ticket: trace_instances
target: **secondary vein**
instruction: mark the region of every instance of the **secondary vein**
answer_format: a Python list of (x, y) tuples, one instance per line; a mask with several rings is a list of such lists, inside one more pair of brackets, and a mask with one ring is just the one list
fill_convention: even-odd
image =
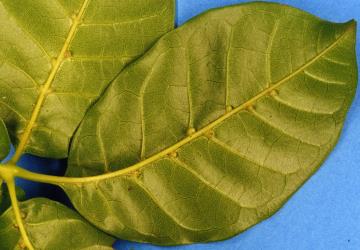
[(276, 20), (272, 31), (269, 37), (268, 48), (267, 46), (266, 55), (266, 68), (267, 86), (269, 86), (270, 85), (272, 81), (271, 70), (271, 53), (274, 41), (279, 25), (280, 21), (278, 20)]

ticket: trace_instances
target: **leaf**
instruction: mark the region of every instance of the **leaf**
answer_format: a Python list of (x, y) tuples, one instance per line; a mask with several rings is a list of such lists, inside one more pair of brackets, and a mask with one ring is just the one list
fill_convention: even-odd
[[(4, 122), (0, 119), (0, 161), (4, 160), (8, 155), (10, 151), (10, 141), (6, 126), (5, 126)], [(8, 191), (6, 185), (3, 184), (3, 180), (0, 176), (0, 215), (9, 207), (11, 203), (8, 195)]]
[(18, 147), (14, 157), (16, 162), (23, 152), (50, 158), (67, 158), (69, 141), (88, 108), (98, 97), (109, 83), (126, 64), (143, 53), (162, 35), (173, 28), (173, 0), (147, 0), (125, 1), (81, 0), (36, 1), (28, 0), (0, 0), (0, 31), (1, 35), (0, 48), (0, 117), (4, 119), (14, 142)]
[[(96, 249), (100, 250), (111, 249), (114, 239), (97, 230), (88, 223), (73, 211), (61, 204), (44, 198), (37, 198), (21, 203), (20, 205), (24, 216), (25, 226), (31, 241), (37, 250), (48, 249), (64, 250), (73, 249)], [(15, 249), (21, 249), (22, 244), (20, 238), (20, 234), (18, 231), (11, 208), (0, 217), (0, 249), (6, 250)]]
[(78, 179), (63, 186), (78, 211), (99, 228), (119, 238), (168, 245), (225, 239), (245, 230), (276, 212), (303, 183), (315, 172), (336, 144), (355, 91), (357, 72), (355, 57), (355, 25), (353, 21), (345, 24), (330, 23), (291, 7), (268, 3), (251, 3), (211, 11), (194, 19), (178, 29), (167, 34), (144, 56), (126, 68), (110, 86), (98, 102), (89, 110), (74, 138), (69, 161), (68, 176), (88, 176), (108, 173), (103, 175)]
[[(11, 205), (11, 201), (9, 191), (7, 185), (6, 186), (3, 182), (0, 186), (0, 215), (8, 209)], [(24, 201), (26, 197), (25, 191), (20, 187), (16, 186), (16, 196), (18, 201)]]
[(10, 151), (10, 141), (6, 126), (5, 125), (3, 121), (3, 120), (0, 119), (0, 161), (7, 157)]

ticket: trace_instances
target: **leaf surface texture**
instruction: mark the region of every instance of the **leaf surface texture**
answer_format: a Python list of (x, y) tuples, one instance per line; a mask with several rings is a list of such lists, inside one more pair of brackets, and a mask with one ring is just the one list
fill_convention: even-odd
[(318, 168), (337, 142), (348, 109), (355, 92), (357, 75), (354, 46), (355, 26), (353, 22), (338, 24), (328, 22), (291, 7), (267, 3), (252, 3), (211, 11), (192, 20), (180, 28), (165, 35), (148, 53), (125, 69), (109, 87), (106, 92), (87, 114), (75, 136), (69, 159), (68, 175), (80, 177), (107, 174), (86, 179), (77, 185), (65, 184), (64, 188), (79, 212), (98, 227), (119, 238), (167, 245), (224, 239), (237, 234), (273, 214)]
[(89, 106), (97, 99), (104, 89), (126, 64), (143, 53), (162, 35), (173, 28), (174, 6), (173, 0), (148, 0), (126, 1), (79, 0), (35, 1), (27, 0), (0, 0), (0, 9), (1, 36), (0, 43), (0, 116), (5, 122), (14, 141), (22, 151), (40, 156), (54, 158), (66, 158), (70, 139)]

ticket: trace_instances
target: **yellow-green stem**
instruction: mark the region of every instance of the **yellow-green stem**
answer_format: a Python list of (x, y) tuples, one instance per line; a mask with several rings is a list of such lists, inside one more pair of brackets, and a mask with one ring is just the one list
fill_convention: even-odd
[(23, 221), (21, 216), (21, 212), (19, 207), (17, 197), (16, 198), (15, 178), (14, 180), (17, 170), (17, 169), (10, 165), (3, 165), (0, 169), (0, 178), (3, 179), (8, 187), (10, 197), (13, 211), (17, 225), (19, 229), (24, 245), (30, 250), (34, 250), (34, 248), (28, 237)]

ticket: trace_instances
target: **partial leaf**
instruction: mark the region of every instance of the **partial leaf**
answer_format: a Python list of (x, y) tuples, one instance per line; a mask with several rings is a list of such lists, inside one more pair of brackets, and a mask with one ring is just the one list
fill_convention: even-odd
[[(47, 199), (40, 198), (34, 199), (21, 203), (20, 207), (22, 211), (26, 229), (33, 245), (36, 250), (48, 249), (65, 250), (72, 249), (76, 250), (85, 249), (95, 249), (99, 250), (112, 249), (112, 244), (114, 243), (114, 239), (94, 228), (75, 212), (61, 204)], [(17, 249), (22, 249), (23, 245), (11, 208), (0, 217), (0, 249), (4, 250)]]
[(78, 211), (99, 228), (120, 238), (162, 244), (178, 244), (225, 239), (242, 231), (270, 216), (317, 170), (337, 142), (348, 110), (355, 92), (357, 73), (355, 57), (355, 23), (336, 24), (328, 22), (291, 7), (268, 3), (251, 3), (211, 11), (193, 20), (176, 30), (167, 34), (143, 57), (127, 67), (109, 87), (106, 92), (87, 114), (74, 139), (70, 154), (68, 176), (106, 175), (79, 180), (79, 185), (65, 184), (64, 188)]
[(15, 144), (19, 144), (20, 151), (51, 158), (67, 158), (69, 141), (87, 109), (98, 97), (109, 83), (127, 63), (142, 54), (162, 35), (173, 28), (174, 0), (105, 1), (101, 0), (74, 0), (43, 1), (21, 0), (0, 0), (0, 31), (1, 35), (0, 48), (0, 117), (4, 119)]
[[(0, 186), (0, 215), (8, 209), (11, 205), (11, 201), (9, 191), (7, 185), (4, 183), (3, 182)], [(20, 187), (16, 186), (16, 196), (18, 201), (24, 201), (26, 197), (25, 191)]]
[[(0, 118), (0, 161), (4, 160), (8, 155), (10, 152), (11, 144), (7, 129), (3, 121)], [(10, 199), (9, 199), (7, 190), (6, 186), (3, 182), (3, 181), (0, 176), (0, 216), (10, 205)]]
[(0, 161), (7, 157), (10, 151), (10, 144), (11, 144), (7, 129), (2, 119), (0, 119)]

